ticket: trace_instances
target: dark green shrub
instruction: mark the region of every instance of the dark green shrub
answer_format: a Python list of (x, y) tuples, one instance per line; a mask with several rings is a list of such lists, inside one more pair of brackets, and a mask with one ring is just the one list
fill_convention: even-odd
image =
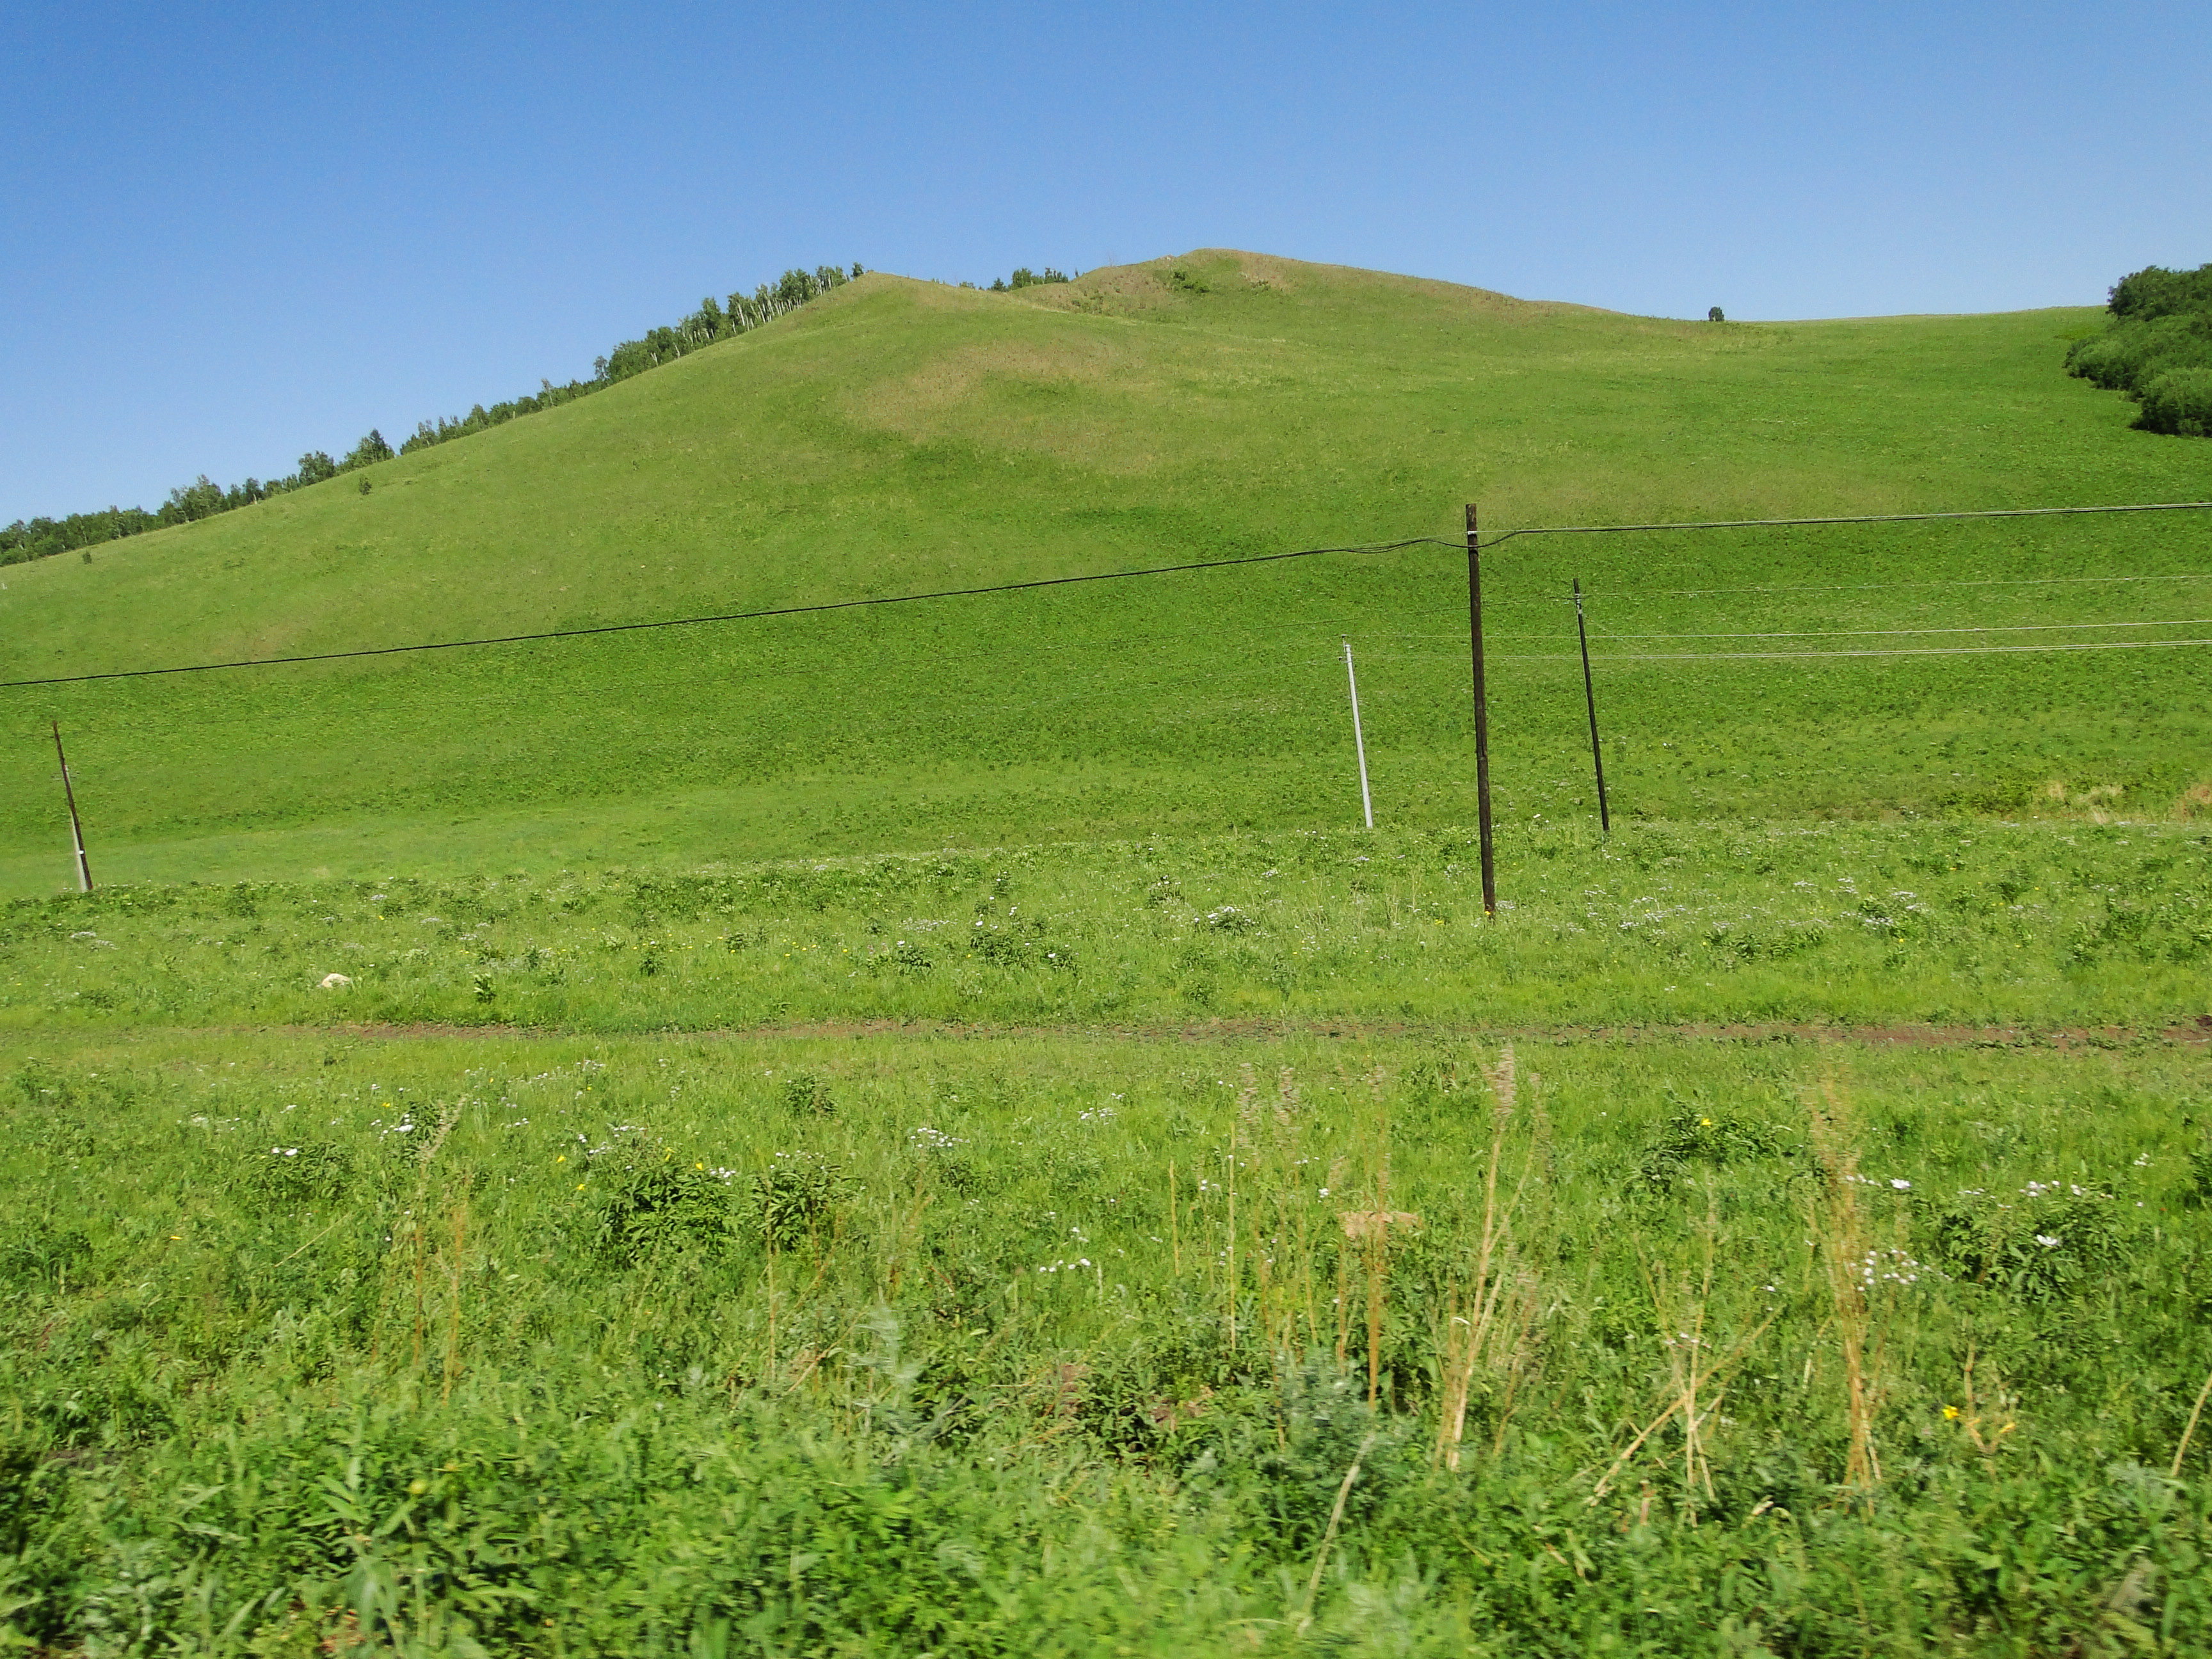
[(2050, 1303), (2072, 1295), (2102, 1266), (2112, 1266), (2124, 1255), (2121, 1212), (2111, 1194), (2067, 1182), (2033, 1182), (2003, 1199), (1979, 1192), (1960, 1194), (1932, 1216), (1936, 1259), (1946, 1271), (1962, 1279), (2008, 1292), (2026, 1303)]
[(722, 1179), (696, 1165), (685, 1166), (669, 1158), (664, 1161), (622, 1171), (602, 1201), (595, 1243), (601, 1258), (621, 1266), (633, 1266), (660, 1253), (690, 1249), (717, 1250), (730, 1242), (730, 1196)]
[(2180, 315), (2115, 324), (2104, 333), (2077, 343), (2068, 353), (2069, 371), (2109, 390), (2140, 391), (2150, 380), (2170, 369), (2212, 365), (2212, 313), (2199, 315)]
[(800, 1071), (788, 1074), (781, 1087), (781, 1098), (786, 1109), (794, 1113), (830, 1116), (836, 1108), (826, 1078), (812, 1072)]
[(2191, 1208), (2212, 1207), (2212, 1140), (2207, 1140), (2186, 1153), (2191, 1175), (2189, 1186), (2185, 1192), (2185, 1204)]
[(2127, 276), (2112, 292), (2112, 324), (2103, 333), (2077, 342), (2067, 353), (2067, 372), (2105, 388), (2130, 392), (2144, 404), (2136, 424), (2141, 429), (2186, 436), (2212, 435), (2212, 264), (2191, 273), (2150, 267)]
[(305, 1142), (290, 1146), (273, 1146), (250, 1157), (239, 1173), (238, 1185), (250, 1197), (275, 1204), (330, 1201), (342, 1196), (355, 1175), (352, 1156), (344, 1146), (331, 1143)]
[(82, 1230), (58, 1222), (50, 1215), (27, 1218), (0, 1237), (0, 1285), (20, 1290), (60, 1288), (91, 1256), (91, 1244)]
[[(1416, 1430), (1406, 1420), (1391, 1419), (1365, 1401), (1364, 1375), (1320, 1353), (1284, 1364), (1276, 1390), (1236, 1390), (1216, 1401), (1188, 1440), (1197, 1454), (1186, 1466), (1183, 1477), (1195, 1489), (1216, 1492), (1266, 1517), (1258, 1534), (1279, 1558), (1309, 1560), (1328, 1527), (1330, 1516), (1342, 1496), (1342, 1526), (1356, 1529), (1375, 1516), (1407, 1474)], [(1344, 1482), (1355, 1462), (1361, 1473), (1348, 1488)]]
[(2142, 390), (2142, 412), (2136, 424), (2143, 429), (2176, 435), (2212, 437), (2212, 366), (2171, 369), (2153, 378)]
[(49, 1111), (70, 1107), (76, 1098), (76, 1090), (71, 1078), (38, 1057), (30, 1057), (13, 1075), (12, 1083), (26, 1105), (37, 1109)]
[(779, 1152), (769, 1167), (752, 1178), (753, 1220), (768, 1243), (779, 1249), (793, 1249), (834, 1231), (836, 1211), (854, 1190), (841, 1165), (809, 1152)]
[(932, 957), (918, 943), (902, 939), (888, 951), (881, 952), (872, 958), (872, 964), (882, 968), (886, 967), (899, 972), (915, 974), (926, 972), (933, 965)]
[(1635, 1184), (1648, 1191), (1668, 1193), (1692, 1164), (1714, 1169), (1788, 1156), (1794, 1149), (1773, 1127), (1752, 1117), (1698, 1100), (1679, 1100), (1640, 1158)]
[(2117, 319), (2148, 319), (2188, 313), (2212, 313), (2212, 261), (2192, 270), (2174, 270), (2153, 264), (2122, 278), (2109, 292), (2108, 309)]

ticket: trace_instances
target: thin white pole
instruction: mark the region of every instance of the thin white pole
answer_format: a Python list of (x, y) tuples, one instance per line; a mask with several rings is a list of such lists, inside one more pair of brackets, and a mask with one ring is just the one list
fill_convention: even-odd
[(1352, 650), (1346, 636), (1344, 640), (1345, 657), (1358, 767), (1365, 827), (1371, 830), (1374, 826), (1374, 817), (1365, 757)]

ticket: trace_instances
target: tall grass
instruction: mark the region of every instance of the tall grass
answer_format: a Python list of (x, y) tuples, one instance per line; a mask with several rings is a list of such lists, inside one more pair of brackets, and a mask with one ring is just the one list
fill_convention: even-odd
[[(1611, 1642), (1719, 1652), (1723, 1626), (1775, 1651), (2054, 1650), (2139, 1625), (2177, 1653), (2212, 1637), (2195, 1558), (2212, 1519), (2190, 1407), (2211, 1358), (2194, 1316), (2206, 1212), (2193, 1206), (2199, 1059), (2189, 1048), (1860, 1049), (1804, 1042), (1578, 1042), (1547, 1047), (1540, 1092), (1526, 1058), (1434, 1038), (784, 1037), (240, 1035), (82, 1032), (14, 1070), (1, 1134), (8, 1554), (0, 1567), (14, 1632), (51, 1648), (295, 1651), (362, 1638), (403, 1651), (815, 1651), (843, 1644), (945, 1651), (1266, 1650), (1577, 1652)], [(1866, 1308), (1855, 1392), (1836, 1276), (1863, 1243), (1887, 1264)], [(1854, 1127), (1816, 1128), (1800, 1103), (1826, 1078)], [(2023, 1212), (2036, 1274), (1990, 1268)]]
[(1605, 840), (1578, 827), (1519, 830), (1504, 841), (1505, 907), (1492, 922), (1470, 892), (1474, 850), (1468, 833), (1242, 836), (647, 872), (118, 890), (0, 908), (0, 1022), (18, 1029), (143, 1022), (501, 1025), (603, 1030), (750, 1030), (817, 1021), (937, 1021), (1006, 1025), (1335, 1020), (1533, 1025), (1899, 1024), (2156, 1031), (2202, 1015), (2212, 921), (2203, 830), (2185, 826), (1923, 823), (1635, 827)]

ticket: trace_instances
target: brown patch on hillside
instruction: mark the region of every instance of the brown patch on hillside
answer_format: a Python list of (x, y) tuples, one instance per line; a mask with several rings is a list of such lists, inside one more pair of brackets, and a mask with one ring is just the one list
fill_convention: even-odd
[[(1037, 328), (1033, 318), (1000, 337), (951, 346), (918, 368), (846, 394), (844, 410), (853, 421), (920, 442), (952, 439), (984, 447), (1042, 453), (1102, 472), (1124, 476), (1141, 473), (1173, 457), (1162, 450), (1163, 415), (1185, 433), (1193, 420), (1240, 418), (1242, 393), (1282, 382), (1281, 354), (1300, 349), (1285, 343), (1220, 342), (1177, 336), (1170, 362), (1149, 349), (1151, 339), (1109, 330)], [(994, 305), (1012, 304), (1004, 296), (983, 295)]]
[(1422, 299), (1447, 310), (1490, 318), (1538, 318), (1558, 315), (1622, 315), (1572, 303), (1522, 300), (1498, 292), (1432, 279), (1288, 258), (1235, 249), (1204, 248), (1130, 264), (1097, 268), (1068, 284), (1043, 285), (1021, 290), (1016, 299), (1047, 309), (1121, 315), (1182, 310), (1206, 296), (1177, 288), (1172, 275), (1180, 270), (1218, 292), (1236, 288), (1270, 290), (1290, 296), (1325, 293), (1355, 300), (1364, 294)]

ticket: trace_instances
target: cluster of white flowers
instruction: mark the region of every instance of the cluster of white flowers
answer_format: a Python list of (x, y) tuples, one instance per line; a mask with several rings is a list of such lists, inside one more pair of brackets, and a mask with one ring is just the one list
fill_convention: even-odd
[(1933, 1271), (1911, 1257), (1901, 1248), (1871, 1250), (1861, 1262), (1854, 1264), (1864, 1287), (1870, 1289), (1881, 1282), (1911, 1285), (1924, 1273), (1934, 1277)]
[(910, 1131), (908, 1136), (909, 1144), (919, 1150), (941, 1150), (966, 1144), (964, 1139), (949, 1135), (930, 1126), (921, 1125)]
[(1087, 1258), (1078, 1258), (1073, 1261), (1056, 1261), (1048, 1264), (1039, 1266), (1036, 1270), (1039, 1274), (1055, 1273), (1063, 1270), (1093, 1269), (1093, 1263)]

